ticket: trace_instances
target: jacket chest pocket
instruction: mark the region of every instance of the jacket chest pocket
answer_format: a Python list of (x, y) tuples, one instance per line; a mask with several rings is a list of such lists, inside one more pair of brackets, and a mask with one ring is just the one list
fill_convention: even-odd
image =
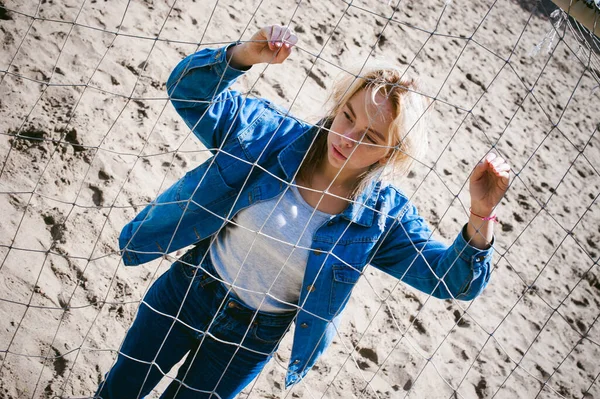
[(193, 212), (202, 213), (215, 204), (219, 202), (230, 198), (236, 195), (236, 191), (226, 183), (222, 177), (217, 163), (213, 162), (209, 159), (199, 166), (186, 174), (178, 183), (176, 198), (181, 209)]
[(361, 271), (357, 268), (356, 268), (342, 264), (333, 265), (333, 274), (331, 291), (330, 295), (329, 314), (334, 315), (339, 314), (346, 305), (349, 299), (351, 292), (361, 275)]

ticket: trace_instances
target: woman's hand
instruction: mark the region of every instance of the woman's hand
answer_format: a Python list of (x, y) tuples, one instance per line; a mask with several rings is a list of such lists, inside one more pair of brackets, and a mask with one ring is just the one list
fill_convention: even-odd
[(492, 214), (496, 206), (500, 201), (508, 189), (510, 177), (510, 165), (502, 158), (493, 153), (489, 153), (484, 158), (475, 168), (470, 178), (471, 212), (466, 232), (469, 244), (480, 249), (488, 249), (493, 239), (493, 227), (495, 218)]
[(475, 168), (470, 178), (470, 185), (471, 207), (472, 211), (478, 215), (489, 216), (493, 210), (503, 197), (508, 189), (510, 177), (510, 165), (502, 158), (493, 153), (489, 153), (484, 158)]
[(227, 57), (232, 67), (239, 69), (246, 69), (255, 64), (262, 63), (280, 64), (288, 58), (292, 51), (293, 46), (299, 41), (297, 37), (288, 27), (277, 25), (272, 25), (264, 27), (254, 34), (249, 41), (237, 46), (230, 47), (227, 52)]

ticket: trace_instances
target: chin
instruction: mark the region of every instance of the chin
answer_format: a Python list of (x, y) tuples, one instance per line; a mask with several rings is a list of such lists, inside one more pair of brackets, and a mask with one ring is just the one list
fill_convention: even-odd
[(344, 163), (340, 163), (338, 159), (336, 159), (334, 155), (329, 152), (328, 152), (327, 156), (327, 160), (330, 165), (336, 168), (340, 168), (343, 164)]

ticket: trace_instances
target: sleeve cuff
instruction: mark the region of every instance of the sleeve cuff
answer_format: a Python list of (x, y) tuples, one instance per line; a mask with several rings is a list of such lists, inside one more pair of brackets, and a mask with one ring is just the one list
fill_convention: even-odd
[(222, 77), (223, 81), (231, 82), (236, 79), (240, 76), (244, 74), (247, 70), (240, 70), (229, 66), (226, 58), (226, 54), (229, 47), (241, 44), (239, 42), (234, 42), (215, 50), (211, 57), (211, 65), (215, 73)]
[(493, 237), (488, 249), (480, 249), (473, 246), (469, 244), (466, 238), (466, 229), (467, 225), (465, 224), (461, 230), (461, 232), (456, 239), (453, 246), (458, 256), (462, 259), (468, 262), (477, 263), (481, 263), (485, 261), (490, 261), (492, 257), (494, 251), (493, 247), (495, 242), (495, 236)]

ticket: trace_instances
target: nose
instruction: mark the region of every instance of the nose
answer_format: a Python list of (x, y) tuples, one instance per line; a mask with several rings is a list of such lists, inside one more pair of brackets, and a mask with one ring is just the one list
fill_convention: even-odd
[(340, 134), (340, 145), (346, 147), (350, 148), (354, 146), (356, 143), (356, 139), (355, 137), (356, 135), (353, 130), (349, 130), (344, 133), (345, 134)]

